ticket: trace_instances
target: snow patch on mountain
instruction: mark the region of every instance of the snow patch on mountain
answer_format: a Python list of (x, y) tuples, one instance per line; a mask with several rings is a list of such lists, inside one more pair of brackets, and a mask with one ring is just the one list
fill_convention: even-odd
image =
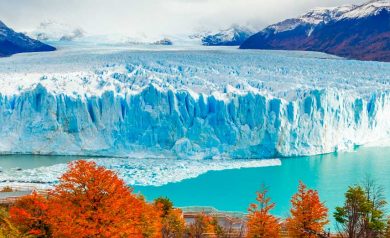
[(278, 33), (293, 30), (299, 26), (303, 26), (309, 27), (307, 31), (308, 35), (313, 31), (315, 27), (321, 24), (325, 24), (339, 17), (355, 7), (352, 5), (344, 5), (340, 7), (320, 8), (316, 8), (301, 16), (297, 18), (288, 19), (270, 26), (263, 31), (273, 30), (275, 34)]
[(202, 43), (203, 45), (212, 46), (228, 46), (239, 45), (243, 42), (255, 32), (246, 27), (238, 26), (232, 26), (230, 28), (214, 32), (210, 32), (206, 33), (201, 36)]
[(41, 23), (35, 30), (27, 33), (27, 34), (33, 38), (43, 41), (53, 42), (54, 43), (59, 42), (76, 41), (80, 43), (94, 44), (119, 45), (127, 45), (150, 44), (167, 44), (170, 39), (162, 38), (151, 38), (141, 33), (132, 35), (116, 34), (103, 35), (89, 34), (81, 28), (74, 26), (49, 20)]
[(377, 14), (384, 9), (390, 11), (390, 1), (386, 0), (376, 0), (360, 5), (344, 5), (337, 7), (321, 7), (313, 9), (306, 13), (296, 18), (288, 19), (272, 25), (263, 30), (264, 32), (272, 30), (274, 33), (278, 33), (293, 30), (300, 26), (304, 26), (308, 28), (307, 33), (308, 35), (318, 26), (322, 24), (326, 24), (332, 21), (336, 21), (348, 18), (361, 18)]
[(57, 22), (53, 21), (47, 21), (40, 23), (40, 25), (33, 31), (28, 33), (29, 36), (38, 40), (45, 41), (70, 41), (74, 40), (79, 39), (85, 36), (85, 32), (82, 28), (78, 27), (71, 26), (67, 24)]
[(362, 5), (356, 6), (354, 8), (340, 16), (338, 19), (349, 18), (361, 18), (373, 15), (375, 15), (379, 14), (382, 10), (386, 10), (390, 12), (390, 1), (388, 0), (374, 0)]

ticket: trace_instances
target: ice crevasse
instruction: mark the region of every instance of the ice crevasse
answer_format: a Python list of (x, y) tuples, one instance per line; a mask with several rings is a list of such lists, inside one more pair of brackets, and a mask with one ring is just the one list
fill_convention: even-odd
[(249, 92), (242, 94), (227, 92), (221, 94), (195, 94), (191, 91), (166, 89), (150, 83), (136, 93), (120, 95), (107, 91), (98, 96), (82, 96), (76, 97), (63, 94), (54, 94), (39, 83), (34, 89), (15, 95), (0, 95), (0, 152), (6, 153), (61, 154), (70, 155), (155, 156), (190, 158), (217, 158), (221, 157), (242, 158), (260, 158), (282, 156), (310, 155), (350, 149), (358, 145), (388, 143), (390, 132), (390, 92), (386, 91), (373, 93), (368, 97), (357, 97), (347, 92), (326, 89), (305, 91), (300, 97), (290, 100)]

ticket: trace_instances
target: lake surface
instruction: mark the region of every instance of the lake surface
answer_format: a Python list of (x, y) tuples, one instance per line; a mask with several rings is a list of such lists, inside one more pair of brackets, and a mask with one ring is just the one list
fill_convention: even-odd
[(194, 179), (190, 179), (179, 182), (157, 187), (150, 186), (144, 187), (136, 185), (135, 190), (145, 195), (148, 200), (160, 196), (168, 196), (176, 206), (212, 206), (220, 210), (247, 212), (248, 204), (255, 201), (255, 193), (264, 183), (269, 189), (269, 194), (276, 205), (273, 214), (280, 216), (287, 217), (290, 206), (290, 198), (296, 192), (299, 180), (303, 181), (306, 185), (319, 191), (320, 198), (332, 212), (335, 206), (342, 205), (345, 191), (351, 185), (361, 182), (366, 176), (370, 176), (385, 188), (385, 196), (390, 202), (390, 148), (361, 148), (354, 152), (338, 153), (308, 157), (282, 159), (282, 165), (271, 167), (239, 169), (209, 172)]
[[(334, 153), (325, 155), (281, 159), (281, 165), (276, 166), (252, 168), (230, 169), (218, 171), (209, 171), (195, 178), (186, 179), (160, 186), (134, 186), (135, 191), (142, 193), (149, 201), (162, 195), (170, 198), (176, 206), (211, 206), (223, 211), (237, 211), (246, 212), (249, 204), (255, 201), (255, 193), (264, 183), (269, 189), (269, 194), (276, 205), (273, 214), (283, 217), (287, 216), (290, 206), (290, 198), (296, 191), (299, 179), (310, 187), (318, 190), (321, 198), (332, 213), (335, 206), (342, 205), (344, 194), (348, 186), (361, 182), (367, 174), (378, 181), (376, 182), (384, 187), (386, 197), (390, 202), (390, 148), (360, 148), (353, 152)], [(0, 156), (0, 166), (4, 174), (8, 170), (19, 168), (26, 171), (36, 168), (47, 168), (35, 171), (31, 176), (35, 176), (39, 173), (47, 173), (54, 166), (84, 157), (12, 155), (10, 156)], [(107, 163), (107, 166), (113, 169), (117, 168), (115, 159), (94, 158), (94, 160)], [(149, 166), (158, 167), (157, 162), (153, 160)], [(120, 166), (120, 174), (128, 168)], [(141, 168), (147, 170), (145, 162)], [(127, 159), (121, 159), (122, 164)], [(178, 170), (172, 170), (173, 174)], [(130, 173), (126, 176), (130, 176), (134, 173)], [(157, 169), (154, 173), (159, 173)], [(142, 174), (143, 170), (138, 172)]]

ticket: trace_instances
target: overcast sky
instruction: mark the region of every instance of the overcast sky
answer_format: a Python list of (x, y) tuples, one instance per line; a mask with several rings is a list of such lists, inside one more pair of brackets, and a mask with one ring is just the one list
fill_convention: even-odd
[(212, 30), (226, 28), (233, 24), (246, 25), (251, 25), (259, 29), (274, 22), (299, 15), (315, 7), (337, 6), (343, 4), (355, 4), (365, 2), (360, 0), (0, 0), (0, 20), (18, 31), (27, 31), (36, 28), (40, 22), (50, 20), (81, 27), (90, 34), (103, 34), (114, 33), (130, 35), (135, 34), (144, 34), (149, 36), (158, 35), (167, 35), (181, 33), (185, 34), (200, 30)]

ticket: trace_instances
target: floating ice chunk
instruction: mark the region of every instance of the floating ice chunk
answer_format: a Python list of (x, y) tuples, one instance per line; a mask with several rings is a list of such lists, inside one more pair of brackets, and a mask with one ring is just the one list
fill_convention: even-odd
[[(131, 159), (109, 158), (100, 158), (98, 159), (87, 159), (90, 161), (94, 161), (101, 165), (118, 172), (119, 176), (129, 185), (149, 185), (158, 186), (173, 182), (178, 182), (185, 179), (194, 178), (209, 171), (216, 171), (228, 169), (251, 168), (257, 167), (276, 166), (282, 165), (280, 159), (254, 160), (233, 160), (229, 159), (223, 160), (187, 160), (165, 159)], [(26, 169), (21, 171), (7, 170), (0, 174), (0, 184), (33, 184), (38, 187), (47, 187), (57, 183), (59, 176), (68, 169), (66, 164), (59, 164), (51, 166), (43, 167), (32, 169)]]

